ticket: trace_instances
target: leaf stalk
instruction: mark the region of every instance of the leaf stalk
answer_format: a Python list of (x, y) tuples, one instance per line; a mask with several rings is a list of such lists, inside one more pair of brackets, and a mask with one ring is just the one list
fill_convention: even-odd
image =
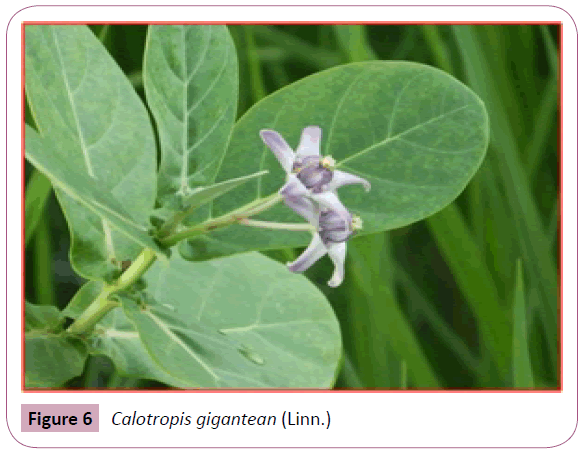
[[(85, 334), (91, 331), (99, 321), (104, 316), (113, 308), (119, 306), (119, 302), (110, 298), (114, 294), (131, 286), (150, 268), (157, 258), (156, 253), (148, 248), (144, 248), (135, 260), (121, 276), (113, 283), (105, 286), (96, 298), (87, 308), (70, 326), (67, 331), (72, 334)], [(277, 204), (283, 200), (282, 196), (277, 193), (259, 200), (254, 201), (232, 212), (160, 239), (159, 243), (166, 248), (173, 246), (182, 240), (200, 235), (219, 228), (225, 227), (259, 213)]]

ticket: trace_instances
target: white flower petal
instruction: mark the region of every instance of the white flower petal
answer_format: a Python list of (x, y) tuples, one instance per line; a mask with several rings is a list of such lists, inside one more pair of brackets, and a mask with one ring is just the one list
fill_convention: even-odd
[(343, 282), (344, 276), (344, 265), (346, 254), (347, 245), (345, 241), (340, 243), (333, 243), (329, 244), (327, 250), (330, 257), (334, 264), (335, 269), (331, 279), (328, 281), (328, 285), (334, 288), (338, 286)]
[(288, 144), (278, 132), (271, 130), (261, 130), (260, 135), (263, 141), (271, 150), (275, 155), (283, 168), (287, 173), (291, 172), (293, 163), (295, 158), (295, 154)]
[(322, 207), (331, 209), (337, 213), (345, 222), (347, 228), (351, 222), (351, 216), (349, 212), (346, 208), (341, 202), (335, 192), (331, 191), (316, 193), (311, 193), (310, 196), (312, 199)]
[(334, 190), (342, 186), (346, 185), (357, 184), (361, 184), (368, 193), (371, 187), (370, 183), (366, 180), (358, 176), (345, 172), (337, 170), (334, 170), (332, 179), (327, 186), (330, 190)]
[(309, 194), (308, 190), (295, 175), (289, 175), (287, 183), (278, 192), (283, 196), (285, 203), (297, 213), (306, 219), (311, 224), (317, 228), (318, 222), (319, 211), (314, 203), (307, 198)]
[(278, 192), (286, 198), (294, 199), (300, 197), (305, 197), (309, 195), (309, 191), (303, 183), (299, 179), (295, 174), (289, 174), (287, 180), (287, 181)]
[(298, 148), (297, 147), (296, 153), (299, 158), (309, 155), (313, 155), (320, 156), (321, 128), (317, 126), (307, 126), (302, 132)]
[(316, 229), (318, 225), (318, 212), (316, 206), (312, 202), (312, 201), (305, 197), (298, 197), (293, 199), (289, 198), (284, 199), (286, 205), (288, 206), (305, 219)]
[(304, 252), (292, 263), (287, 263), (289, 270), (293, 272), (303, 272), (323, 256), (326, 254), (327, 250), (320, 238), (318, 234), (314, 234), (312, 241)]

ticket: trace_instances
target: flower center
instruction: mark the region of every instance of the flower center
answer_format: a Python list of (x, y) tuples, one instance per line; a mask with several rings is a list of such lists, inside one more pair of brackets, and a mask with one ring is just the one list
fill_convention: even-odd
[(321, 158), (318, 156), (307, 156), (294, 162), (292, 168), (292, 172), (297, 175), (298, 179), (302, 182), (304, 186), (313, 192), (318, 193), (322, 192), (324, 186), (328, 184), (332, 179), (333, 175), (332, 169), (335, 164), (334, 160), (330, 157)]

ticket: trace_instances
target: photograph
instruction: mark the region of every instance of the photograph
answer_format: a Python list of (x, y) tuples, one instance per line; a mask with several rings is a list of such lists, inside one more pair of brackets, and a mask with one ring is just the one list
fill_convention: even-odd
[(356, 24), (244, 23), (27, 23), (22, 26), (24, 171), (23, 390), (251, 390), (404, 391), (560, 390), (562, 385), (561, 342), (561, 25), (557, 23), (376, 23)]

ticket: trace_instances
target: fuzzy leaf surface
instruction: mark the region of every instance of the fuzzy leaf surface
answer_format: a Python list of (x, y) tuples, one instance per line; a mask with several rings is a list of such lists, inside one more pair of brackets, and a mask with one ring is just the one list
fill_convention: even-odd
[[(107, 191), (123, 205), (124, 214), (141, 226), (145, 226), (156, 196), (156, 158), (153, 131), (145, 108), (126, 76), (88, 27), (71, 25), (26, 25), (25, 30), (25, 57), (26, 93), (37, 126), (46, 146), (51, 148), (61, 162), (67, 166), (71, 181), (99, 184), (100, 190)], [(74, 198), (57, 190), (57, 196), (66, 216), (72, 235), (71, 260), (76, 271), (87, 278), (111, 278), (118, 267), (119, 262), (136, 256), (144, 242), (137, 242), (120, 229), (110, 227), (108, 219)]]
[(341, 341), (338, 323), (330, 306), (324, 296), (301, 275), (290, 273), (286, 267), (259, 254), (252, 253), (199, 263), (189, 263), (176, 255), (171, 258), (169, 265), (156, 264), (144, 275), (148, 286), (148, 300), (143, 306), (124, 301), (124, 310), (129, 319), (135, 324), (142, 340), (153, 359), (168, 374), (192, 387), (306, 387), (327, 388), (333, 385), (341, 353)]
[(211, 184), (215, 181), (226, 147), (235, 116), (238, 90), (238, 64), (233, 42), (225, 25), (155, 25), (149, 27), (144, 62), (144, 86), (147, 98), (159, 131), (162, 152), (160, 169), (158, 177), (158, 194), (163, 203), (165, 198), (177, 194), (186, 195), (195, 187)]

